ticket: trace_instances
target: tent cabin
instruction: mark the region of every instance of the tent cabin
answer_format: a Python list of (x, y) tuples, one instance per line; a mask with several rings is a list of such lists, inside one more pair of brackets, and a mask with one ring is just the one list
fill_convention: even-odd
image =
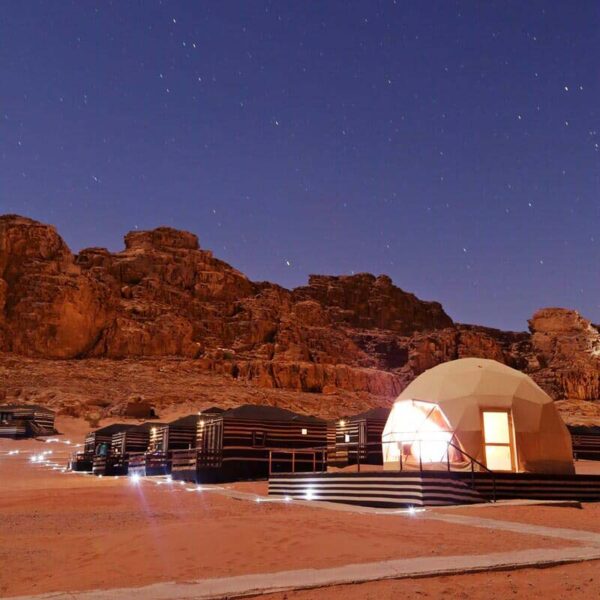
[(74, 453), (71, 458), (70, 465), (70, 469), (74, 471), (92, 472), (94, 459), (95, 455), (103, 455), (105, 456), (109, 454), (113, 434), (125, 430), (135, 427), (135, 425), (129, 424), (118, 423), (102, 427), (93, 431), (88, 432), (85, 438), (83, 451)]
[(0, 437), (13, 438), (13, 439), (51, 435), (57, 433), (54, 426), (55, 416), (54, 412), (42, 406), (31, 404), (8, 404), (0, 406)]
[(312, 416), (303, 415), (278, 407), (247, 404), (215, 414), (203, 414), (197, 425), (196, 450), (173, 453), (173, 478), (198, 482), (221, 482), (267, 478), (270, 472), (305, 472), (323, 468), (326, 460), (326, 453), (328, 425), (326, 421)]
[(132, 457), (129, 463), (129, 474), (138, 474), (143, 476), (164, 475), (171, 473), (171, 455), (174, 450), (187, 450), (195, 448), (196, 442), (196, 435), (198, 422), (201, 418), (200, 414), (192, 414), (177, 419), (169, 423), (150, 426), (148, 450), (143, 456), (139, 455)]
[[(164, 424), (149, 422), (117, 431), (111, 435), (110, 450), (107, 456), (94, 458), (94, 473), (106, 475), (127, 475), (129, 462), (132, 456), (143, 456), (149, 445), (150, 435), (151, 429)], [(100, 464), (104, 465), (103, 470)]]
[(335, 450), (333, 456), (328, 457), (328, 463), (333, 466), (341, 466), (357, 464), (383, 465), (381, 438), (384, 428), (390, 413), (390, 408), (377, 407), (352, 416), (341, 418), (335, 422)]
[(467, 468), (473, 464), (475, 469), (509, 473), (574, 474), (574, 469), (570, 434), (555, 407), (553, 400), (527, 375), (493, 360), (473, 358), (465, 358), (441, 364), (421, 374), (402, 392), (394, 404), (382, 435), (384, 470), (420, 469), (445, 470)]
[(600, 460), (600, 426), (587, 426), (580, 425), (576, 426), (567, 426), (572, 437), (573, 453), (574, 459)]

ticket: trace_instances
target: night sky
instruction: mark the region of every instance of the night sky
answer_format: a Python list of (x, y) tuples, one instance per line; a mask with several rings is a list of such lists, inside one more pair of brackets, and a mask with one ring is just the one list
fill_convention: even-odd
[(309, 273), (339, 274), (365, 271), (389, 274), (397, 285), (425, 299), (439, 300), (455, 320), (522, 330), (533, 311), (542, 306), (566, 306), (600, 322), (600, 4), (596, 1), (379, 2), (325, 1), (261, 2), (257, 1), (121, 2), (5, 0), (0, 11), (0, 212), (17, 212), (55, 225), (74, 251), (93, 245), (119, 251), (126, 231), (167, 225), (197, 232), (201, 245), (257, 280), (270, 280), (291, 288), (305, 283)]

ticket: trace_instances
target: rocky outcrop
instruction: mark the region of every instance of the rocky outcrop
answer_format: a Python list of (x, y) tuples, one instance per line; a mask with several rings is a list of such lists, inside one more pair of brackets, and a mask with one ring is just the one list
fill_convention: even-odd
[(46, 226), (26, 218), (14, 216), (0, 216), (0, 337), (3, 349), (21, 354), (54, 358), (74, 357), (84, 354), (92, 349), (98, 337), (110, 321), (113, 299), (109, 289), (96, 279), (88, 276), (76, 265), (70, 251), (53, 227)]
[(243, 275), (225, 263), (214, 258), (211, 252), (199, 248), (198, 238), (193, 234), (162, 227), (151, 231), (136, 231), (125, 235), (125, 251), (113, 254), (104, 249), (93, 248), (84, 250), (76, 257), (75, 263), (91, 277), (101, 282), (111, 290), (117, 308), (112, 320), (103, 330), (89, 355), (122, 358), (134, 356), (158, 356), (177, 355), (189, 357), (198, 357), (205, 348), (225, 344), (225, 320), (234, 314), (236, 301), (257, 293), (258, 288)]
[(57, 359), (105, 358), (118, 359), (173, 357), (188, 358), (203, 371), (271, 390), (290, 390), (328, 395), (339, 389), (369, 396), (393, 397), (417, 375), (441, 362), (471, 356), (491, 358), (527, 372), (556, 399), (597, 400), (600, 396), (600, 336), (598, 328), (574, 311), (554, 308), (541, 309), (530, 319), (530, 332), (515, 333), (453, 322), (438, 302), (426, 302), (399, 288), (385, 275), (310, 276), (308, 285), (290, 291), (268, 282), (254, 282), (201, 247), (196, 235), (166, 227), (127, 233), (123, 251), (112, 253), (102, 248), (87, 248), (74, 256), (54, 228), (20, 216), (0, 216), (0, 351), (33, 357)]
[(416, 331), (449, 327), (453, 322), (438, 302), (425, 302), (393, 285), (391, 279), (384, 275), (376, 276), (366, 273), (347, 276), (335, 276), (313, 275), (309, 276), (309, 286), (294, 289), (294, 298), (299, 299), (309, 298), (317, 301), (327, 310), (332, 322), (365, 329), (381, 329), (393, 331), (400, 334), (409, 335)]
[(536, 312), (530, 320), (532, 355), (528, 367), (535, 375), (537, 382), (556, 398), (566, 398), (584, 400), (600, 398), (600, 330), (576, 311), (559, 308), (545, 308)]

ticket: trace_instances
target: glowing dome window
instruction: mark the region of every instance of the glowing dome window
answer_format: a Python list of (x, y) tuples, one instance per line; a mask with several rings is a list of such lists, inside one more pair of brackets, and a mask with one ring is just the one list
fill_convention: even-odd
[(420, 400), (403, 400), (395, 403), (388, 419), (382, 435), (384, 463), (398, 463), (410, 468), (411, 465), (446, 462), (461, 462), (461, 452), (448, 445), (452, 440), (454, 433), (451, 429), (448, 421), (438, 405)]

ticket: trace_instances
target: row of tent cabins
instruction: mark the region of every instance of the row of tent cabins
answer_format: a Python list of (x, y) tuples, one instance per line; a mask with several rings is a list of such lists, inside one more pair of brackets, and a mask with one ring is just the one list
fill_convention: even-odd
[(56, 434), (55, 425), (55, 416), (54, 412), (42, 406), (31, 404), (6, 404), (0, 406), (0, 438), (7, 438), (18, 439), (52, 435)]
[(270, 472), (301, 472), (323, 470), (330, 466), (340, 467), (358, 463), (382, 464), (381, 437), (389, 409), (376, 409), (334, 421), (330, 421), (272, 406), (244, 405), (226, 410), (215, 407), (166, 423), (147, 422), (142, 425), (113, 424), (88, 433), (83, 451), (74, 455), (71, 464), (72, 470), (92, 472), (97, 475), (171, 475), (175, 479), (202, 482), (220, 482), (266, 478)]
[[(92, 472), (97, 475), (170, 475), (175, 479), (207, 483), (266, 478), (270, 473), (323, 471), (330, 467), (344, 468), (349, 465), (383, 465), (381, 437), (390, 411), (386, 408), (375, 408), (359, 414), (329, 421), (271, 406), (243, 405), (236, 408), (225, 410), (215, 407), (165, 423), (149, 422), (139, 425), (113, 424), (91, 432), (86, 436), (83, 452), (74, 455), (71, 465), (72, 470)], [(575, 458), (600, 459), (600, 428), (578, 428), (572, 427)]]

